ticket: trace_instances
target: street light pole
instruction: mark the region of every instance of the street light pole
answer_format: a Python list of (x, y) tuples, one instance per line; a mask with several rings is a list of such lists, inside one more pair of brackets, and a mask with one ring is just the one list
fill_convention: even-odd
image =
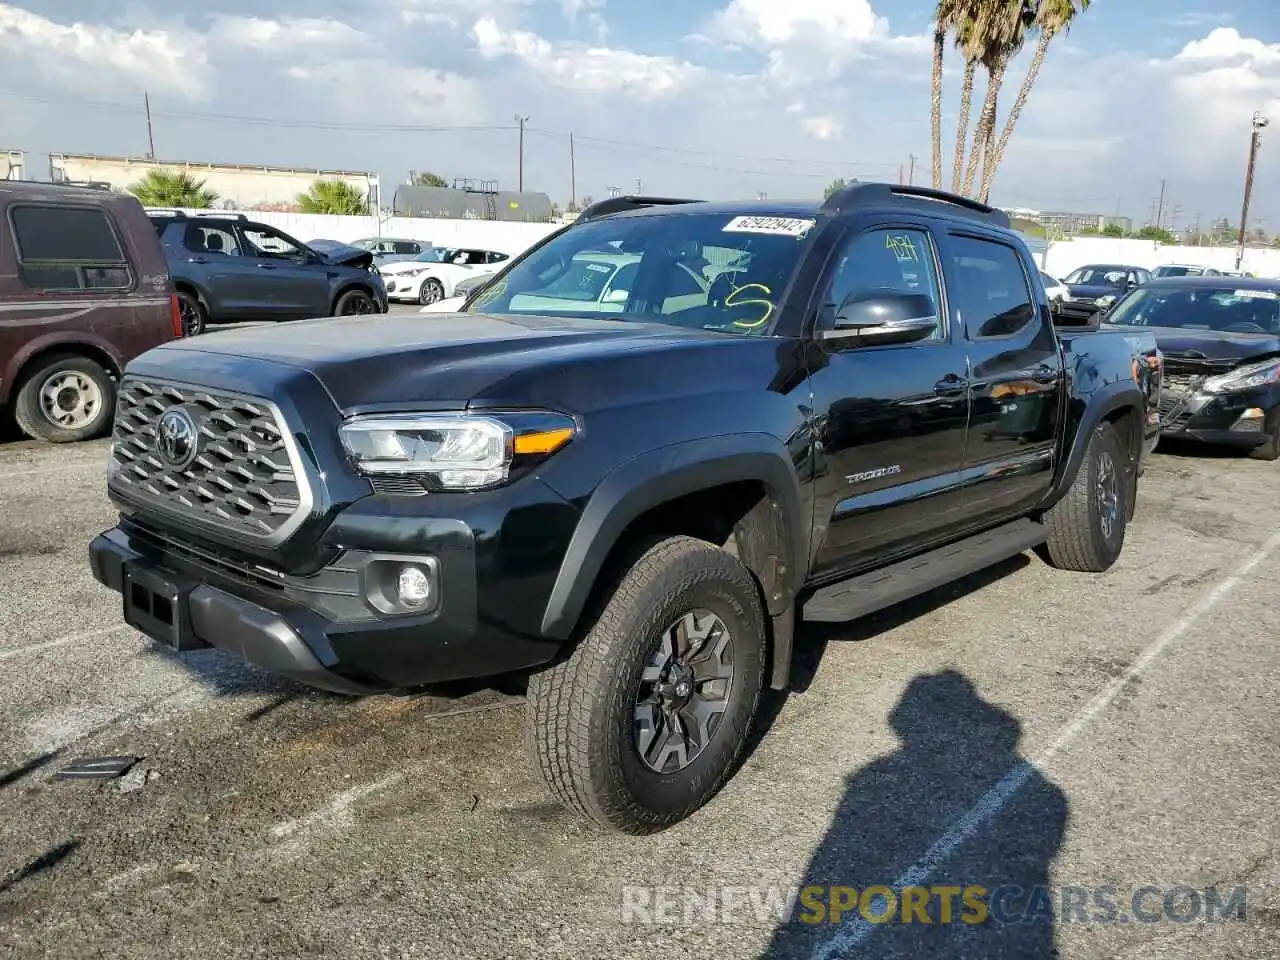
[(1243, 261), (1247, 231), (1247, 221), (1255, 170), (1257, 155), (1261, 140), (1261, 130), (1267, 126), (1269, 121), (1256, 111), (1252, 119), (1249, 157), (1247, 166), (1242, 209), (1237, 246), (1235, 269), (1239, 270)]

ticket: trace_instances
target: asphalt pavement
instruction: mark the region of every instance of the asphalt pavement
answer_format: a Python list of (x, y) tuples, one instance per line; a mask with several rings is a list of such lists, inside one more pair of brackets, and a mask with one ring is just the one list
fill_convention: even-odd
[[(800, 636), (798, 685), (787, 697), (770, 697), (743, 767), (710, 806), (668, 832), (641, 840), (604, 835), (553, 805), (524, 749), (523, 703), (508, 691), (455, 689), (435, 695), (354, 700), (314, 692), (256, 671), (220, 651), (168, 654), (120, 624), (119, 598), (92, 581), (85, 544), (114, 520), (104, 489), (105, 442), (63, 447), (11, 441), (0, 448), (0, 955), (24, 958), (473, 957), (638, 958), (647, 957), (1254, 958), (1280, 956), (1280, 649), (1280, 466), (1194, 449), (1158, 454), (1142, 483), (1139, 507), (1120, 563), (1104, 576), (1054, 571), (1031, 554), (863, 622)], [(884, 925), (852, 905), (837, 922), (807, 923), (799, 906), (784, 923), (770, 905), (807, 885), (835, 885), (823, 901), (854, 905), (867, 889), (1045, 889), (1038, 908), (973, 922)], [(78, 757), (140, 756), (127, 776), (109, 781), (62, 781), (54, 775)], [(1209, 889), (1244, 892), (1243, 919), (1207, 920)]]

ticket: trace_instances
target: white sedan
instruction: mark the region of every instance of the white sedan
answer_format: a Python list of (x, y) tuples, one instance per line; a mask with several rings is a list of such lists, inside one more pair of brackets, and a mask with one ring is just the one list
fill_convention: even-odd
[(412, 259), (389, 264), (378, 269), (386, 284), (389, 299), (398, 302), (412, 302), (428, 305), (453, 296), (454, 287), (458, 282), (478, 274), (494, 272), (496, 264), (501, 264), (509, 259), (511, 255), (495, 251), (467, 248), (449, 248), (437, 247), (426, 251)]

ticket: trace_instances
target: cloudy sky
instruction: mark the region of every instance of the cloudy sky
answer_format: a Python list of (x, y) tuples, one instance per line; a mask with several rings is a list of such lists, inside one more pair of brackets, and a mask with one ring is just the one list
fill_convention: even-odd
[[(395, 184), (413, 168), (516, 185), (518, 149), (513, 117), (527, 115), (525, 186), (567, 201), (570, 188), (568, 133), (576, 135), (577, 196), (604, 196), (610, 186), (687, 196), (814, 196), (835, 176), (894, 180), (916, 154), (916, 183), (928, 179), (929, 21), (933, 6), (915, 0), (692, 0), (123, 0), (27, 0), (0, 4), (0, 148), (26, 150), (29, 166), (42, 172), (48, 151), (141, 155), (147, 149), (141, 94), (150, 92), (159, 158), (370, 170)], [(1181, 222), (1238, 216), (1251, 115), (1260, 108), (1277, 122), (1261, 153), (1253, 210), (1280, 231), (1280, 26), (1272, 0), (1096, 0), (1067, 38), (1057, 41), (995, 183), (994, 200), (1006, 205), (1148, 216), (1162, 179)], [(959, 85), (954, 57), (947, 79), (947, 106), (953, 113)], [(1015, 64), (1003, 99), (1012, 102), (1026, 59)]]

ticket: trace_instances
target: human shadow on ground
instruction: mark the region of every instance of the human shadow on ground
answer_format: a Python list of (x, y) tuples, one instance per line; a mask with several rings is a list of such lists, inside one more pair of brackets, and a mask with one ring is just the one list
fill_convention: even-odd
[[(777, 926), (765, 958), (973, 958), (977, 960), (1034, 960), (1057, 957), (1054, 907), (1047, 896), (1051, 864), (1061, 845), (1069, 817), (1066, 794), (1018, 754), (1021, 725), (1014, 716), (981, 698), (971, 681), (959, 672), (948, 670), (912, 678), (888, 719), (902, 745), (852, 774), (827, 832), (798, 885), (828, 887), (800, 896), (790, 917)], [(920, 912), (903, 911), (905, 887), (924, 888), (913, 893)], [(838, 900), (851, 904), (834, 923), (829, 906)], [(942, 905), (950, 902), (950, 923)]]

